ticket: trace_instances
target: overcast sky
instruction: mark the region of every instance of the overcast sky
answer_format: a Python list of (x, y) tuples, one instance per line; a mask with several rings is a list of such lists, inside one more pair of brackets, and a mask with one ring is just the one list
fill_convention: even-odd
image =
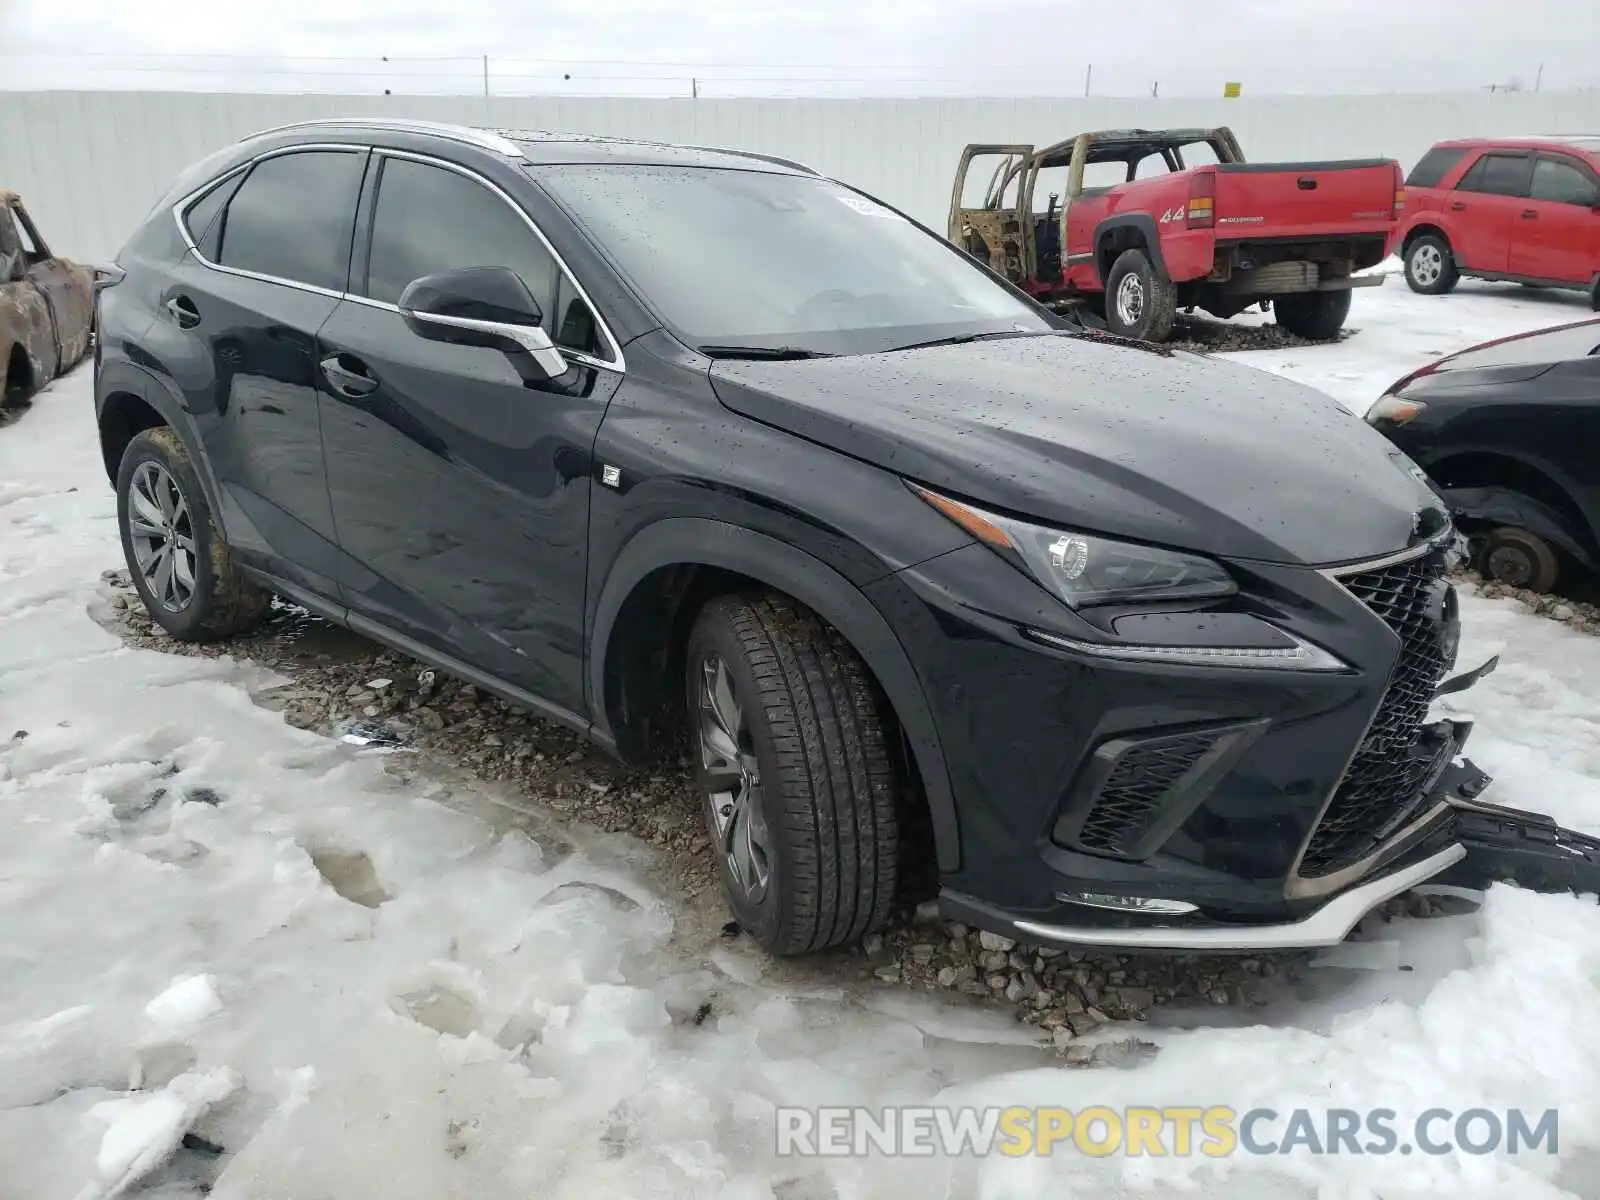
[(0, 87), (89, 87), (428, 93), (482, 91), (482, 55), (489, 54), (489, 87), (498, 94), (531, 92), (687, 94), (695, 76), (703, 94), (834, 95), (911, 94), (1082, 95), (1089, 65), (1096, 95), (1190, 94), (1216, 95), (1225, 80), (1240, 80), (1246, 93), (1434, 91), (1513, 84), (1547, 90), (1600, 85), (1600, 0), (1122, 0), (803, 0), (261, 0), (0, 0)]

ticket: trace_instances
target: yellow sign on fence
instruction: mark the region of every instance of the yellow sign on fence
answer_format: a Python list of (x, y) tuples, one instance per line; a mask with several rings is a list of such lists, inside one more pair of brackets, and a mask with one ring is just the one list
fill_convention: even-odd
[(1225, 82), (1223, 94), (1225, 98), (1239, 98), (1241, 94), (1241, 84), (1238, 82)]

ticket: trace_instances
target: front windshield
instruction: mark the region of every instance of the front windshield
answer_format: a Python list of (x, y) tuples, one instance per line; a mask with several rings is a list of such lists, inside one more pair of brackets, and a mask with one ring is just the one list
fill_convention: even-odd
[(923, 341), (974, 334), (1049, 331), (1052, 323), (972, 264), (960, 251), (881, 206), (835, 183), (812, 177), (737, 170), (620, 164), (540, 167), (537, 178), (585, 227), (667, 327), (690, 346), (785, 347), (822, 353), (859, 353), (886, 350)]

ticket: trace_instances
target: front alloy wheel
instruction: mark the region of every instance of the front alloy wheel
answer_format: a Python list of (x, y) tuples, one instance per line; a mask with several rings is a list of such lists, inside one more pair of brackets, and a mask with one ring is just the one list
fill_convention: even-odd
[(694, 744), (693, 764), (727, 904), (741, 929), (773, 954), (802, 954), (854, 941), (886, 921), (895, 895), (898, 865), (897, 782), (883, 702), (861, 659), (831, 626), (787, 596), (771, 592), (721, 595), (705, 604), (690, 634), (685, 655), (686, 708)]
[(722, 658), (712, 653), (700, 663), (700, 700), (697, 722), (700, 763), (707, 796), (707, 819), (729, 880), (749, 903), (759, 904), (766, 894), (771, 872), (770, 835), (765, 816), (759, 763), (752, 747), (750, 731), (729, 668)]

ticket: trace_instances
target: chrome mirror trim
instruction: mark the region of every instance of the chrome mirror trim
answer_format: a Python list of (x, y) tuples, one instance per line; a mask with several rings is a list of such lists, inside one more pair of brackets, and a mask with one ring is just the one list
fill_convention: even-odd
[(402, 316), (424, 322), (496, 335), (512, 340), (527, 351), (540, 368), (553, 378), (565, 373), (569, 367), (565, 357), (554, 345), (544, 329), (536, 325), (522, 325), (431, 313), (401, 308)]

